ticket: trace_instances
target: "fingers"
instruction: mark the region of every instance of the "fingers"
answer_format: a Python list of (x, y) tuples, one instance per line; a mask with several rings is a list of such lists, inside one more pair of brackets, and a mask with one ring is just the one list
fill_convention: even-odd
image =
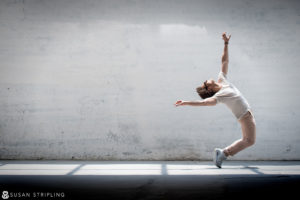
[(231, 36), (230, 34), (227, 38), (226, 33), (228, 32), (223, 32), (222, 34), (222, 38), (227, 41), (229, 41), (231, 37)]
[(174, 105), (176, 106), (180, 106), (182, 103), (182, 101), (181, 100), (177, 101)]
[(176, 101), (175, 105), (177, 106), (177, 105), (181, 104), (182, 101)]

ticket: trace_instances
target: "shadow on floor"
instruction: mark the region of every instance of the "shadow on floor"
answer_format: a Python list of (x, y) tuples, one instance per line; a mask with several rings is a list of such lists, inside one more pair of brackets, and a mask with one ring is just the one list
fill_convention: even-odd
[(30, 193), (31, 197), (38, 192), (50, 193), (52, 196), (63, 193), (63, 197), (52, 197), (51, 199), (119, 199), (125, 200), (134, 199), (168, 199), (172, 200), (183, 199), (237, 199), (241, 195), (242, 199), (256, 197), (259, 195), (267, 195), (270, 197), (276, 197), (280, 196), (291, 197), (297, 194), (297, 190), (300, 185), (300, 176), (248, 175), (214, 175), (178, 176), (99, 176), (95, 175), (85, 176), (51, 176), (47, 175), (43, 176), (0, 176), (1, 191), (9, 191), (9, 193)]

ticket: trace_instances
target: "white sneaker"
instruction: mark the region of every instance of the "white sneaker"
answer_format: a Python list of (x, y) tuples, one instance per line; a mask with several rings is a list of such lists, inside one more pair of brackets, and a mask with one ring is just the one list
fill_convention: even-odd
[(222, 149), (216, 148), (214, 151), (213, 158), (214, 164), (219, 168), (223, 167), (222, 166), (222, 162), (227, 159), (227, 158)]

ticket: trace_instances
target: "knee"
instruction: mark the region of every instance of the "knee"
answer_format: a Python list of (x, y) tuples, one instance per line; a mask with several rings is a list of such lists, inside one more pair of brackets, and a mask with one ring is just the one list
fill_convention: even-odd
[(244, 141), (247, 145), (247, 146), (251, 146), (255, 144), (255, 138), (247, 138), (243, 139)]

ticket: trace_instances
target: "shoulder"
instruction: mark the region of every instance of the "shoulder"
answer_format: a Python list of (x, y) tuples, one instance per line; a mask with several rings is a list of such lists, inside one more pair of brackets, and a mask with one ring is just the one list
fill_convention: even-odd
[(220, 71), (218, 75), (218, 83), (221, 83), (227, 81), (227, 74), (223, 73), (225, 72)]
[(211, 106), (213, 106), (217, 104), (218, 102), (217, 98), (214, 96), (213, 97), (207, 98), (204, 100), (206, 104), (206, 105)]

